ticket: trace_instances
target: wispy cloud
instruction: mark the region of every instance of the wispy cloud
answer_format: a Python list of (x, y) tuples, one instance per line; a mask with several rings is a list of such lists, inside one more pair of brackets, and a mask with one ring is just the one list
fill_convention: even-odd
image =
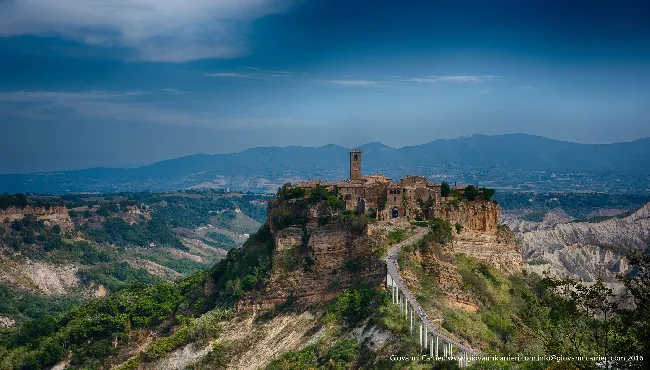
[(145, 95), (149, 93), (139, 91), (125, 92), (116, 92), (96, 90), (88, 90), (86, 91), (69, 92), (67, 91), (27, 91), (5, 92), (0, 92), (0, 101), (9, 102), (39, 102), (37, 101), (51, 102), (96, 100), (111, 100), (122, 99), (130, 97)]
[(240, 78), (256, 78), (256, 76), (251, 74), (238, 73), (230, 72), (225, 72), (221, 73), (207, 73), (203, 74), (206, 76), (213, 77), (221, 77)]
[(194, 0), (190, 1), (166, 0), (66, 0), (62, 1), (44, 0), (2, 0), (0, 4), (0, 37), (23, 35), (56, 35), (92, 45), (127, 48), (131, 50), (135, 59), (149, 61), (178, 62), (209, 58), (229, 58), (242, 56), (248, 52), (245, 38), (241, 37), (252, 22), (267, 15), (281, 13), (287, 10), (292, 1), (288, 0)]
[[(179, 110), (173, 109), (159, 102), (139, 100), (135, 98), (148, 93), (140, 92), (79, 91), (75, 92), (60, 92), (38, 91), (27, 92), (17, 91), (13, 92), (0, 92), (0, 118), (9, 116), (40, 120), (60, 120), (62, 109), (75, 118), (81, 118), (90, 122), (97, 120), (105, 120), (129, 122), (146, 122), (167, 125), (238, 129), (250, 129), (264, 127), (282, 128), (297, 127), (303, 127), (307, 124), (323, 124), (319, 121), (300, 119), (291, 117), (283, 118), (256, 118), (224, 117), (217, 114), (209, 108), (189, 110)], [(173, 89), (162, 89), (167, 90), (178, 91)]]
[(333, 84), (341, 85), (346, 86), (387, 86), (393, 84), (393, 82), (384, 81), (364, 80), (330, 80), (329, 82)]
[(236, 72), (229, 72), (209, 73), (205, 73), (204, 76), (215, 77), (221, 77), (244, 78), (256, 78), (279, 77), (294, 77), (306, 75), (307, 74), (302, 72), (288, 71), (270, 70), (266, 70), (255, 67), (243, 67), (246, 69), (251, 71), (246, 73)]
[(164, 88), (160, 90), (168, 93), (171, 94), (186, 94), (189, 92), (182, 91), (172, 88)]
[(490, 75), (444, 75), (442, 76), (429, 76), (417, 78), (405, 79), (400, 81), (407, 82), (418, 82), (422, 83), (445, 82), (463, 83), (474, 82), (481, 82), (501, 77), (500, 76)]

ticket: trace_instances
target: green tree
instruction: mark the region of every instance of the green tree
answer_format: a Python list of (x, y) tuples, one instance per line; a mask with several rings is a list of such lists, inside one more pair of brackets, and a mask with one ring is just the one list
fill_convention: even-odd
[(445, 181), (442, 181), (441, 186), (441, 195), (444, 197), (446, 197), (450, 195), (451, 191), (450, 185)]
[(481, 194), (483, 199), (489, 201), (495, 194), (495, 189), (481, 188)]
[(468, 185), (465, 189), (463, 193), (463, 197), (469, 201), (472, 201), (476, 199), (479, 193), (477, 188), (476, 187), (472, 185)]

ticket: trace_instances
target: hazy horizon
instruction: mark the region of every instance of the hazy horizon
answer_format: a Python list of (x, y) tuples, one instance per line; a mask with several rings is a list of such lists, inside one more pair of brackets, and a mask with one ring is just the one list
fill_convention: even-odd
[(643, 137), (627, 141), (621, 141), (605, 143), (584, 143), (555, 139), (537, 135), (533, 135), (518, 133), (492, 135), (476, 134), (466, 135), (458, 137), (446, 139), (437, 139), (416, 143), (397, 146), (392, 146), (382, 142), (376, 141), (370, 141), (355, 145), (343, 145), (335, 143), (329, 143), (321, 145), (301, 145), (297, 144), (258, 146), (245, 148), (239, 150), (227, 152), (216, 152), (212, 153), (204, 152), (199, 152), (189, 153), (185, 155), (163, 158), (141, 163), (129, 162), (98, 164), (90, 167), (68, 168), (56, 168), (40, 171), (35, 171), (19, 173), (7, 173), (0, 171), (0, 175), (20, 175), (43, 172), (76, 171), (97, 168), (136, 168), (150, 165), (159, 162), (197, 155), (234, 154), (257, 148), (286, 148), (290, 147), (319, 148), (331, 145), (351, 149), (355, 149), (370, 144), (379, 144), (384, 145), (392, 149), (397, 150), (402, 148), (427, 144), (439, 140), (456, 140), (469, 138), (477, 136), (486, 136), (491, 137), (506, 136), (523, 135), (583, 145), (604, 145), (626, 143), (633, 142), (646, 139), (650, 139), (650, 137)]
[(469, 135), (521, 133), (586, 144), (630, 141), (650, 136), (650, 22), (643, 16), (650, 11), (648, 2), (628, 0), (610, 4), (559, 1), (438, 3), (373, 1), (346, 2), (317, 0), (199, 1), (183, 4), (173, 0), (88, 0), (84, 2), (51, 2), (43, 0), (0, 0), (0, 125), (8, 138), (0, 149), (0, 173), (23, 173), (122, 165), (139, 165), (199, 153), (231, 153), (254, 147), (299, 145), (320, 146), (333, 143), (347, 148), (376, 140), (394, 148)]

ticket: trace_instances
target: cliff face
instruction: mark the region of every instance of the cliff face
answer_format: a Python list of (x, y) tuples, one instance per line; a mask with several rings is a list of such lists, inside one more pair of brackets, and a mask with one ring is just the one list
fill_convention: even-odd
[(435, 216), (450, 221), (453, 227), (457, 222), (462, 226), (464, 230), (468, 230), (493, 234), (496, 234), (498, 222), (498, 205), (490, 201), (478, 200), (470, 202), (460, 202), (456, 203), (444, 202), (434, 211)]
[(35, 215), (33, 216), (48, 218), (53, 217), (57, 217), (70, 218), (66, 207), (50, 207), (52, 208), (27, 206), (23, 208), (11, 207), (6, 209), (0, 210), (0, 218), (8, 218), (12, 221), (15, 219), (24, 217), (26, 215)]
[(642, 249), (650, 244), (650, 202), (627, 217), (620, 218), (616, 217), (600, 222), (577, 222), (559, 223), (551, 227), (529, 231), (524, 229), (517, 234), (522, 243), (524, 255), (529, 261), (525, 269), (538, 272), (546, 271), (552, 275), (559, 276), (571, 275), (580, 277), (584, 281), (594, 281), (599, 277), (616, 289), (621, 285), (616, 278), (617, 274), (630, 272), (626, 259), (622, 255), (627, 250)]
[(527, 256), (533, 256), (538, 252), (546, 249), (551, 246), (562, 246), (578, 244), (617, 246), (632, 249), (640, 249), (645, 248), (650, 240), (650, 203), (642, 207), (630, 216), (623, 218), (613, 218), (600, 222), (582, 222), (562, 223), (545, 230), (536, 230), (519, 234), (524, 246), (524, 251)]
[[(332, 299), (354, 284), (365, 284), (379, 286), (385, 278), (385, 265), (376, 252), (380, 245), (379, 240), (368, 235), (367, 228), (360, 230), (353, 230), (335, 217), (324, 223), (323, 218), (332, 215), (321, 205), (309, 205), (304, 202), (271, 202), (269, 209), (269, 222), (275, 242), (275, 249), (273, 253), (273, 270), (271, 280), (262, 291), (253, 292), (239, 302), (238, 309), (266, 308), (292, 297), (302, 302), (313, 302)], [(284, 211), (291, 211), (293, 217), (309, 221), (305, 224), (280, 228), (275, 216)]]
[(464, 253), (475, 258), (479, 261), (492, 265), (507, 274), (520, 273), (523, 267), (522, 249), (515, 239), (515, 234), (506, 228), (502, 228), (494, 233), (486, 232), (478, 232), (471, 230), (464, 230), (460, 233), (454, 235), (453, 246), (454, 253)]
[(71, 219), (70, 219), (68, 211), (66, 207), (52, 207), (48, 208), (44, 207), (38, 207), (28, 206), (23, 208), (11, 207), (0, 210), (0, 220), (9, 220), (10, 223), (15, 220), (19, 220), (28, 215), (34, 215), (38, 220), (42, 220), (49, 226), (56, 224), (65, 230), (70, 230), (74, 229), (74, 225)]

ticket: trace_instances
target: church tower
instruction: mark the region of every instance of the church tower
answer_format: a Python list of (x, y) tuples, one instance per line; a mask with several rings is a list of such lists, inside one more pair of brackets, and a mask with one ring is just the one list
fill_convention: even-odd
[(361, 167), (361, 152), (358, 150), (350, 150), (350, 180), (362, 180)]

